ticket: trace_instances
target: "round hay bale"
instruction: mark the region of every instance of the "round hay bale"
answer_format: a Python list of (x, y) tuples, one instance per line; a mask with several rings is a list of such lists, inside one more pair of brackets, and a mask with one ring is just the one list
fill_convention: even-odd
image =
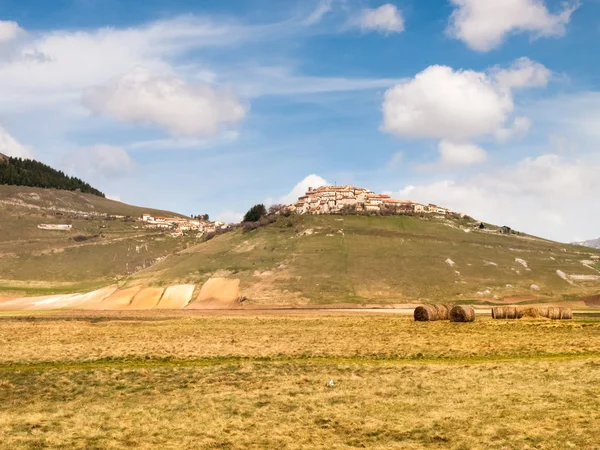
[(450, 322), (473, 322), (475, 319), (475, 313), (474, 309), (470, 306), (464, 305), (457, 305), (452, 308), (450, 312)]
[(439, 316), (437, 310), (431, 305), (422, 305), (415, 308), (414, 315), (414, 321), (434, 321), (439, 320)]
[(570, 308), (562, 307), (560, 309), (560, 319), (563, 320), (570, 320), (573, 318), (573, 314), (571, 309)]
[(540, 308), (532, 307), (525, 307), (523, 308), (522, 309), (522, 316), (528, 318), (537, 318), (541, 315), (540, 312)]
[(549, 318), (549, 307), (539, 307), (538, 310), (540, 316), (545, 318)]
[(439, 320), (449, 320), (449, 313), (453, 306), (448, 304), (436, 304), (434, 305), (430, 305), (435, 308), (438, 314)]
[(519, 319), (523, 317), (523, 313), (520, 307), (512, 306), (505, 306), (501, 307), (492, 307), (492, 317), (495, 319)]
[(508, 309), (508, 315), (511, 316), (507, 318), (516, 319), (520, 319), (523, 317), (523, 313), (522, 308), (521, 308), (517, 306), (509, 306)]
[(506, 311), (505, 307), (499, 306), (501, 307), (492, 307), (492, 318), (495, 319), (505, 319), (506, 317)]
[(420, 306), (415, 309), (414, 316), (416, 321), (426, 321), (445, 320), (449, 320), (449, 315), (452, 305), (446, 304), (426, 304), (421, 306)]
[(548, 318), (554, 320), (560, 320), (561, 314), (560, 307), (549, 307), (548, 310)]

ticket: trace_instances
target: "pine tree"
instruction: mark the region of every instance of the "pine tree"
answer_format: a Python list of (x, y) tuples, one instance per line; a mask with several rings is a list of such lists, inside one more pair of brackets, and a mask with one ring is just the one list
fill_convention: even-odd
[(12, 157), (4, 159), (0, 159), (0, 184), (11, 185), (61, 189), (73, 191), (77, 190), (82, 192), (96, 195), (102, 197), (106, 197), (103, 193), (78, 178), (68, 176), (64, 172), (55, 170), (51, 167), (37, 161)]

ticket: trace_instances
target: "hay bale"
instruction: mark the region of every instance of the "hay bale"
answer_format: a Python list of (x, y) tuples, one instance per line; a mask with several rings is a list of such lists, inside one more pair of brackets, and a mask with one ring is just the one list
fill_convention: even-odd
[(429, 321), (444, 320), (448, 320), (450, 311), (452, 309), (452, 305), (446, 304), (428, 304), (417, 307), (414, 312), (414, 317), (415, 321)]
[(573, 318), (573, 314), (571, 309), (569, 308), (564, 307), (560, 307), (560, 319), (563, 320), (569, 320)]
[(523, 308), (522, 309), (522, 317), (531, 318), (537, 318), (541, 315), (540, 310), (540, 308), (532, 307), (525, 307)]
[(499, 307), (492, 307), (492, 318), (495, 319), (505, 319), (506, 317), (506, 311), (505, 307), (501, 306)]
[(431, 305), (422, 305), (415, 308), (414, 315), (414, 321), (434, 321), (439, 320), (439, 316), (437, 310)]
[(475, 319), (475, 313), (474, 309), (470, 306), (462, 305), (457, 305), (452, 308), (450, 312), (450, 318), (449, 316), (451, 322), (473, 322)]
[(561, 314), (560, 307), (549, 307), (548, 310), (548, 318), (554, 320), (560, 320)]
[(504, 306), (500, 307), (492, 307), (492, 319), (519, 319), (523, 317), (523, 312), (521, 308), (514, 306)]
[(509, 306), (508, 309), (507, 314), (507, 318), (514, 319), (521, 319), (523, 316), (523, 312), (521, 307), (515, 306)]
[(561, 307), (539, 307), (539, 316), (548, 318), (554, 320), (569, 320), (573, 318), (573, 314), (571, 308)]
[(449, 315), (451, 308), (452, 310), (453, 305), (445, 304), (433, 304), (435, 305), (430, 305), (435, 308), (438, 314), (439, 318), (439, 320), (449, 320)]

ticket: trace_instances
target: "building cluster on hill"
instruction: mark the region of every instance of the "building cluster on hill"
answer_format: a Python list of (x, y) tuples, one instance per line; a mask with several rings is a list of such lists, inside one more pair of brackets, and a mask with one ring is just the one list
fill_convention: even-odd
[(345, 212), (365, 212), (399, 214), (405, 213), (420, 214), (436, 214), (445, 215), (452, 212), (448, 209), (433, 204), (425, 205), (409, 200), (396, 200), (385, 194), (378, 194), (367, 189), (347, 185), (345, 186), (322, 186), (314, 189), (310, 187), (304, 196), (299, 197), (298, 201), (289, 207), (293, 211), (299, 214), (332, 214)]
[(182, 235), (184, 231), (197, 231), (203, 234), (206, 233), (214, 233), (219, 229), (223, 229), (227, 227), (226, 223), (219, 221), (212, 222), (207, 220), (203, 220), (199, 218), (193, 219), (182, 217), (171, 217), (153, 216), (149, 214), (142, 214), (142, 220), (146, 228), (155, 229), (164, 229), (173, 230), (172, 235), (174, 236), (178, 236)]

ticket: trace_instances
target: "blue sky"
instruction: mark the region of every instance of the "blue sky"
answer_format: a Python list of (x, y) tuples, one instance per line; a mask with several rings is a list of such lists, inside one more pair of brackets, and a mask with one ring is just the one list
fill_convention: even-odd
[(423, 202), (435, 202), (485, 220), (565, 242), (600, 236), (600, 213), (595, 205), (600, 194), (600, 72), (597, 48), (600, 41), (600, 0), (563, 1), (545, 0), (399, 0), (395, 1), (337, 0), (124, 1), (108, 0), (0, 0), (0, 152), (37, 158), (83, 178), (112, 196), (126, 202), (168, 209), (187, 214), (208, 213), (212, 216), (234, 221), (253, 203), (289, 202), (310, 185), (321, 183), (353, 184)]

